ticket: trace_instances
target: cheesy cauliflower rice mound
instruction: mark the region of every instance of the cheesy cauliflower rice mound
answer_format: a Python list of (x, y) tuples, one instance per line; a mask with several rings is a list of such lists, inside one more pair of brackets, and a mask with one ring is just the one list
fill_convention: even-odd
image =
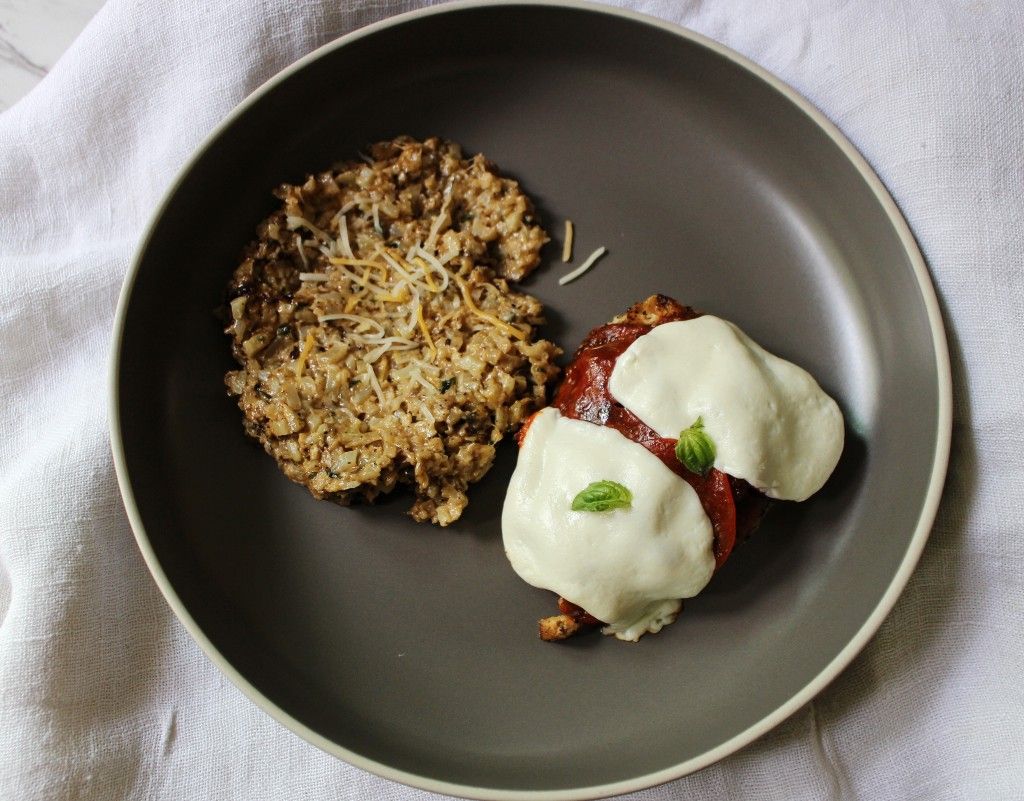
[(412, 518), (446, 525), (458, 519), (467, 503), (466, 488), (485, 474), (495, 458), (495, 443), (545, 402), (546, 388), (557, 374), (555, 344), (535, 337), (544, 310), (537, 299), (510, 289), (506, 279), (520, 280), (537, 266), (546, 235), (536, 220), (532, 205), (515, 181), (501, 177), (481, 154), (465, 160), (457, 144), (434, 138), (421, 142), (404, 137), (374, 145), (365, 158), (310, 177), (301, 186), (283, 185), (275, 193), (284, 206), (261, 223), (228, 287), (232, 352), (242, 368), (226, 374), (228, 393), (237, 397), (247, 433), (263, 444), (289, 478), (308, 487), (313, 496), (347, 504), (356, 500), (370, 501), (404, 483), (413, 486)]

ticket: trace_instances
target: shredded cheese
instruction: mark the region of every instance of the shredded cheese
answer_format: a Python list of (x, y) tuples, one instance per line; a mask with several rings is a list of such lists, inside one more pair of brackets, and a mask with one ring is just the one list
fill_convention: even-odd
[(366, 294), (366, 290), (363, 289), (351, 295), (345, 303), (344, 312), (347, 313), (351, 313), (353, 309), (357, 306), (359, 302)]
[(347, 218), (345, 213), (339, 211), (338, 215), (339, 223), (339, 241), (341, 253), (348, 258), (355, 258), (349, 240)]
[(411, 363), (417, 367), (421, 370), (426, 370), (429, 372), (438, 372), (438, 366), (424, 362), (418, 359), (411, 359)]
[(382, 344), (368, 352), (364, 358), (365, 361), (369, 364), (375, 363), (382, 355), (391, 349), (391, 346), (387, 344)]
[(511, 335), (519, 339), (525, 339), (526, 333), (521, 329), (511, 324), (501, 320), (495, 316), (481, 310), (475, 303), (472, 298), (469, 288), (459, 276), (455, 275), (454, 278), (461, 291), (462, 297), (466, 305), (472, 313), (481, 318), (506, 331)]
[(449, 208), (451, 202), (454, 176), (449, 182), (444, 191), (444, 198), (441, 208), (433, 221), (427, 238), (422, 248), (429, 251), (434, 250), (437, 237), (444, 222), (448, 214)]
[(343, 266), (337, 265), (339, 272), (353, 282), (364, 288), (371, 290), (377, 295), (386, 294), (390, 294), (387, 290), (369, 280), (369, 267), (361, 278)]
[[(424, 283), (417, 281), (412, 274), (415, 270), (412, 266), (406, 263), (404, 268), (400, 263), (401, 256), (390, 249), (378, 246), (377, 252), (382, 256), (389, 266), (393, 269), (412, 287), (428, 288)], [(409, 268), (408, 272), (405, 267)]]
[(571, 219), (565, 219), (565, 230), (563, 243), (562, 258), (562, 263), (568, 263), (572, 261), (572, 257), (574, 233), (574, 225)]
[(366, 371), (372, 388), (377, 396), (381, 409), (385, 408), (385, 398), (380, 384), (371, 364), (366, 364)]
[(430, 274), (431, 272), (431, 267), (427, 262), (420, 258), (416, 257), (418, 263), (421, 268), (424, 279), (427, 284), (429, 289), (436, 294), (440, 291)]
[(410, 312), (409, 321), (404, 327), (398, 326), (400, 333), (410, 336), (417, 326), (416, 313), (415, 309), (419, 306), (421, 301), (419, 292), (414, 287), (410, 287), (412, 298), (412, 302), (410, 308), (414, 310)]
[(398, 285), (398, 292), (383, 294), (378, 293), (376, 296), (380, 301), (395, 303), (404, 303), (409, 299), (410, 295), (404, 282)]
[(336, 313), (319, 316), (317, 322), (324, 323), (339, 320), (353, 322), (357, 323), (357, 329), (366, 329), (366, 327), (375, 327), (379, 332), (378, 337), (384, 337), (386, 332), (382, 324), (373, 318), (345, 313)]
[(416, 305), (416, 319), (419, 327), (433, 355), (436, 355), (437, 350), (423, 316), (421, 303)]
[[(439, 293), (445, 291), (449, 284), (449, 275), (439, 258), (417, 247), (416, 256), (422, 259), (440, 275), (442, 280), (441, 286), (435, 291)], [(430, 274), (425, 270), (425, 279)]]
[(606, 248), (602, 246), (593, 252), (580, 266), (569, 273), (561, 277), (558, 282), (561, 287), (577, 279), (589, 270), (606, 252)]
[(415, 380), (425, 388), (429, 393), (434, 395), (439, 394), (437, 387), (428, 381), (417, 371), (411, 374), (414, 380)]
[(457, 256), (459, 255), (459, 251), (457, 248), (448, 251), (445, 253), (437, 257), (440, 264), (445, 265)]
[(365, 337), (365, 340), (371, 344), (375, 344), (379, 343), (388, 344), (397, 350), (411, 350), (419, 347), (418, 343), (405, 337), (393, 336), (382, 337), (375, 335)]
[(301, 377), (308, 357), (314, 346), (315, 342), (313, 331), (311, 329), (307, 334), (302, 350), (295, 366), (295, 372), (297, 377)]
[(342, 258), (335, 257), (328, 259), (332, 265), (343, 266), (362, 266), (380, 269), (386, 277), (387, 274), (387, 265), (380, 261), (366, 259), (352, 258)]
[(353, 339), (358, 344), (374, 347), (365, 355), (365, 361), (372, 363), (377, 361), (383, 354), (392, 350), (401, 351), (411, 350), (419, 347), (418, 343), (403, 337), (386, 337), (382, 338), (369, 336), (361, 337), (354, 335)]
[(328, 234), (303, 217), (295, 215), (286, 215), (286, 221), (287, 227), (293, 231), (300, 227), (304, 227), (312, 233), (318, 239), (325, 244), (331, 243), (332, 239)]
[[(359, 396), (367, 397), (371, 389), (382, 409), (397, 401), (386, 396), (375, 366), (386, 354), (394, 353), (397, 362), (385, 359), (389, 376), (402, 375), (422, 387), (421, 399), (438, 395), (439, 369), (435, 362), (444, 342), (434, 340), (432, 331), (443, 331), (453, 317), (461, 314), (472, 332), (492, 326), (521, 341), (529, 335), (529, 326), (508, 322), (483, 309), (500, 293), (492, 283), (470, 288), (469, 278), (458, 275), (461, 251), (441, 234), (451, 224), (453, 181), (449, 180), (425, 241), (418, 239), (409, 248), (388, 247), (382, 222), (387, 221), (389, 203), (367, 199), (345, 202), (324, 231), (303, 216), (288, 215), (287, 222), (294, 234), (300, 281), (322, 284), (315, 288), (323, 300), (317, 318), (319, 324), (342, 323), (344, 328), (342, 355), (353, 351), (357, 359), (356, 376), (362, 378)], [(313, 331), (308, 331), (293, 367), (297, 377), (303, 376), (317, 342)], [(379, 314), (363, 317), (355, 311), (368, 300), (378, 304)], [(419, 420), (436, 422), (429, 406), (420, 403)], [(433, 313), (438, 302), (451, 309), (438, 320)], [(306, 246), (325, 255), (323, 263), (307, 255)], [(350, 233), (348, 211), (361, 216)], [(453, 281), (460, 291), (453, 296), (435, 297), (451, 291)], [(369, 233), (369, 226), (363, 227), (366, 217), (378, 236)], [(339, 357), (332, 349), (326, 355), (334, 361)], [(416, 414), (416, 400), (409, 410)]]

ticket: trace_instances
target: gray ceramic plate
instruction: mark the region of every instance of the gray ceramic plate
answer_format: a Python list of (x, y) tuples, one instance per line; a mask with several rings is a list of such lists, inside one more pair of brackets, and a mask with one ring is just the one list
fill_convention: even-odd
[[(156, 215), (125, 286), (117, 322), (113, 399), (113, 443), (124, 498), (143, 553), (170, 605), (215, 662), (259, 705), (312, 743), (360, 767), (425, 789), (484, 798), (583, 798), (636, 789), (691, 772), (743, 746), (805, 703), (855, 656), (896, 600), (923, 546), (942, 487), (950, 430), (950, 385), (945, 340), (928, 275), (905, 224), (877, 178), (838, 131), (781, 82), (714, 42), (650, 19), (588, 5), (460, 5), (399, 17), (348, 36), (307, 57), (257, 91), (218, 128), (184, 170)], [(552, 595), (524, 585), (506, 565), (498, 515), (515, 454), (508, 443), (459, 524), (446, 530), (411, 523), (403, 496), (374, 507), (345, 509), (313, 500), (242, 433), (239, 413), (222, 388), (229, 347), (212, 316), (243, 243), (273, 204), (269, 189), (355, 152), (368, 142), (402, 133), (451, 137), (520, 178), (556, 237), (566, 216), (576, 221), (578, 254), (604, 244), (611, 252), (588, 277), (561, 289), (557, 242), (528, 286), (549, 308), (549, 334), (571, 350), (588, 329), (652, 292), (662, 292), (736, 321), (766, 347), (807, 367), (840, 402), (849, 420), (849, 443), (835, 477), (811, 502), (774, 509), (757, 538), (742, 547), (674, 626), (633, 646), (593, 635), (555, 646), (537, 640), (534, 621), (552, 610)]]

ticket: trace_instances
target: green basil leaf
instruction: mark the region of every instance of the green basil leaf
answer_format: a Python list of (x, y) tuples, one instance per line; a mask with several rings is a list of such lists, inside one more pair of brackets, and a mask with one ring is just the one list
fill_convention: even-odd
[(628, 488), (616, 482), (604, 480), (591, 483), (583, 490), (576, 495), (572, 502), (571, 509), (577, 511), (603, 512), (621, 508), (631, 508), (632, 494)]
[(716, 454), (715, 444), (704, 429), (703, 419), (700, 415), (693, 425), (681, 432), (675, 448), (676, 458), (691, 472), (706, 476), (713, 465)]

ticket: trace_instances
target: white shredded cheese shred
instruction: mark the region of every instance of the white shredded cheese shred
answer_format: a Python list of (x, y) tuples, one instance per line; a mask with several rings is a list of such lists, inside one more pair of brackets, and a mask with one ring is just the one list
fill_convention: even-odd
[(443, 266), (439, 259), (421, 248), (417, 248), (415, 255), (419, 256), (440, 275), (442, 282), (438, 292), (444, 292), (447, 288), (450, 281), (448, 272)]
[(295, 230), (300, 227), (304, 227), (323, 243), (327, 244), (332, 242), (332, 238), (325, 232), (306, 219), (300, 216), (286, 215), (286, 223), (289, 230)]
[(560, 278), (558, 282), (561, 287), (577, 279), (593, 267), (596, 262), (607, 252), (603, 245), (596, 250), (577, 268)]
[[(300, 234), (296, 233), (295, 238), (295, 246), (297, 250), (304, 268), (304, 269), (308, 271), (309, 267), (308, 261), (304, 249), (302, 238)], [(300, 280), (304, 280), (300, 276)]]
[(379, 235), (383, 236), (383, 232), (379, 217), (379, 204), (375, 202), (372, 207), (372, 214), (374, 229)]
[(386, 343), (385, 343), (368, 352), (364, 358), (365, 361), (369, 364), (375, 363), (382, 355), (391, 349), (391, 345)]
[(377, 396), (381, 409), (385, 409), (385, 398), (379, 381), (371, 364), (366, 364), (366, 370), (370, 384)]
[(340, 211), (338, 215), (339, 231), (339, 237), (338, 244), (340, 248), (340, 253), (347, 258), (354, 258), (354, 254), (350, 245), (348, 231), (347, 216)]
[(306, 272), (300, 272), (299, 277), (300, 281), (307, 282), (321, 282), (328, 281), (329, 277), (326, 273)]
[(404, 269), (394, 257), (389, 254), (387, 250), (379, 247), (378, 252), (391, 268), (395, 270), (411, 287), (414, 287), (413, 291), (421, 289), (429, 292), (429, 287), (424, 283), (418, 280)]
[(359, 328), (365, 330), (366, 326), (376, 328), (379, 332), (377, 336), (383, 338), (385, 335), (385, 330), (383, 326), (379, 321), (365, 316), (342, 313), (336, 313), (319, 316), (317, 321), (321, 323), (339, 320), (357, 323)]
[(429, 394), (438, 394), (438, 388), (428, 381), (417, 371), (412, 374), (413, 379), (423, 386)]

